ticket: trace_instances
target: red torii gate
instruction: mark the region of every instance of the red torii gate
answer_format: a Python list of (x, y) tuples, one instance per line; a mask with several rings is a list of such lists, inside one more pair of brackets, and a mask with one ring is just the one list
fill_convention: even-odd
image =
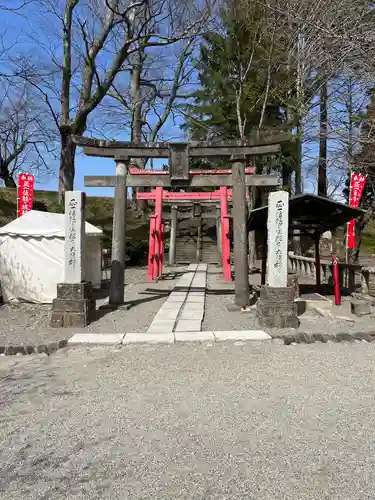
[[(229, 220), (228, 199), (232, 197), (232, 190), (225, 186), (213, 192), (170, 192), (165, 190), (160, 186), (149, 192), (137, 193), (137, 199), (148, 200), (155, 200), (155, 208), (154, 215), (150, 215), (149, 249), (148, 260), (148, 280), (154, 280), (162, 274), (164, 254), (164, 238), (165, 226), (162, 214), (162, 206), (163, 200), (179, 201), (184, 200), (192, 201), (197, 200), (220, 200), (221, 234), (222, 262), (224, 279), (227, 281), (232, 281), (231, 273), (230, 256)], [(207, 175), (227, 175), (233, 172), (227, 169), (222, 170), (191, 170), (188, 174), (192, 176)], [(159, 171), (147, 171), (135, 168), (129, 169), (131, 175), (169, 175), (169, 172)], [(245, 174), (251, 174), (256, 170), (253, 167), (245, 169)]]
[(164, 254), (164, 238), (165, 226), (162, 214), (162, 204), (163, 200), (179, 201), (184, 200), (192, 201), (199, 200), (216, 200), (220, 201), (221, 233), (222, 262), (224, 279), (231, 282), (230, 248), (229, 227), (229, 218), (228, 201), (232, 196), (232, 190), (222, 186), (219, 190), (212, 192), (178, 192), (174, 193), (165, 190), (161, 187), (157, 187), (149, 193), (137, 193), (137, 199), (148, 200), (155, 200), (155, 213), (150, 216), (149, 248), (148, 261), (148, 279), (153, 280), (162, 274)]

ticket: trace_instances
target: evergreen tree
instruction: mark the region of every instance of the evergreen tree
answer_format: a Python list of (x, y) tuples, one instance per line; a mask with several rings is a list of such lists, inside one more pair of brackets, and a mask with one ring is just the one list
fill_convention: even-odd
[[(233, 139), (244, 138), (259, 128), (261, 121), (263, 130), (272, 127), (281, 128), (285, 117), (285, 111), (278, 95), (279, 86), (276, 91), (277, 80), (282, 76), (277, 74), (271, 66), (271, 76), (268, 91), (269, 99), (264, 95), (267, 88), (269, 65), (273, 66), (267, 55), (267, 41), (260, 33), (266, 30), (266, 20), (262, 19), (261, 12), (257, 12), (252, 26), (232, 18), (228, 10), (222, 13), (223, 33), (207, 33), (201, 46), (198, 64), (200, 89), (195, 93), (192, 103), (185, 107), (188, 116), (185, 126), (189, 131), (193, 140)], [(267, 101), (264, 106), (264, 96)]]
[[(287, 82), (286, 57), (282, 51), (283, 43), (272, 37), (268, 16), (270, 11), (260, 2), (253, 5), (251, 15), (246, 22), (241, 21), (234, 8), (230, 5), (221, 13), (222, 33), (210, 32), (204, 36), (197, 65), (200, 87), (194, 95), (191, 103), (184, 106), (186, 120), (183, 126), (191, 140), (210, 140), (214, 141), (246, 139), (255, 134), (268, 134), (291, 130), (292, 126), (287, 124), (286, 102), (292, 98)], [(255, 160), (258, 172), (270, 170), (269, 166), (281, 169), (285, 184), (289, 184), (295, 156), (295, 147), (292, 142), (283, 146), (283, 153), (277, 159), (265, 157)]]

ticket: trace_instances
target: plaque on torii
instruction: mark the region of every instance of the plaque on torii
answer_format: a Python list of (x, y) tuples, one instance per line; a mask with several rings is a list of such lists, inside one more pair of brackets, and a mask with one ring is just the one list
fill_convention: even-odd
[(189, 148), (187, 143), (169, 143), (169, 177), (172, 185), (184, 185), (189, 183)]
[[(267, 154), (278, 154), (281, 149), (280, 143), (292, 140), (290, 133), (271, 137), (256, 137), (245, 142), (237, 141), (216, 143), (208, 142), (168, 143), (145, 143), (138, 145), (129, 142), (100, 140), (76, 136), (72, 137), (74, 143), (83, 148), (84, 153), (89, 156), (113, 158), (116, 163), (116, 176), (85, 176), (84, 181), (86, 187), (115, 187), (115, 195), (112, 249), (112, 263), (110, 303), (115, 305), (124, 303), (125, 236), (124, 235), (127, 187), (166, 187), (177, 186), (197, 188), (208, 187), (233, 187), (233, 218), (235, 285), (235, 300), (237, 305), (244, 307), (248, 305), (249, 297), (246, 221), (246, 186), (276, 187), (280, 185), (280, 177), (276, 175), (258, 175), (245, 173), (245, 162), (247, 158)], [(189, 159), (193, 157), (227, 157), (231, 162), (232, 170), (218, 174), (205, 171), (189, 170)], [(169, 158), (169, 172), (129, 169), (130, 158)], [(162, 207), (158, 206), (155, 211), (161, 227)]]

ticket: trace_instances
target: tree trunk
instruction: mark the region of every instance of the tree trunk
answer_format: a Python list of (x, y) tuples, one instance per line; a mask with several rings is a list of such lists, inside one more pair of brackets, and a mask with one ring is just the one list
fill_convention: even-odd
[(8, 166), (4, 163), (0, 161), (0, 178), (4, 183), (6, 188), (16, 188), (17, 186), (15, 181), (12, 175), (9, 171)]
[(328, 126), (327, 122), (328, 94), (327, 82), (323, 82), (320, 94), (320, 125), (319, 148), (319, 155), (318, 178), (318, 195), (327, 197), (327, 140)]
[[(141, 52), (136, 54), (136, 61), (132, 69), (131, 76), (131, 87), (132, 109), (131, 138), (131, 142), (136, 145), (140, 145), (142, 141), (142, 108), (141, 79), (141, 73), (144, 60), (144, 56)], [(145, 188), (141, 187), (133, 189), (133, 203), (138, 210), (142, 213), (147, 212), (147, 200), (135, 200), (136, 193), (140, 193), (145, 191)], [(145, 162), (143, 158), (135, 158), (130, 161), (133, 167), (140, 168), (145, 168)]]
[(296, 153), (295, 176), (295, 195), (298, 195), (302, 193), (302, 143), (301, 139), (303, 131), (302, 129), (301, 120), (298, 116), (296, 140)]
[(65, 191), (69, 191), (74, 189), (75, 163), (75, 158), (76, 146), (73, 142), (70, 134), (65, 133), (61, 132), (61, 148), (60, 157), (59, 180), (59, 202), (62, 203), (64, 199), (64, 195)]

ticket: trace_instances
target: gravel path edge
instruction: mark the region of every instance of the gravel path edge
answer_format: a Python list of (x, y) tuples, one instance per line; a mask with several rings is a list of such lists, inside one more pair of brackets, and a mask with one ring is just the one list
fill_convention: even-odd
[(373, 342), (375, 339), (375, 332), (343, 332), (326, 334), (314, 333), (299, 332), (284, 335), (279, 333), (272, 333), (272, 331), (266, 331), (273, 339), (279, 339), (283, 341), (284, 345), (290, 345), (296, 343), (304, 343), (308, 344), (318, 342), (325, 343), (329, 341), (338, 343), (345, 341), (349, 342), (360, 341)]
[(37, 354), (45, 354), (50, 355), (60, 349), (66, 347), (68, 343), (68, 339), (63, 339), (55, 341), (44, 344), (34, 345), (0, 345), (0, 355), (4, 355), (8, 356), (20, 354), (24, 355)]
[[(272, 340), (280, 340), (284, 345), (301, 344), (309, 344), (319, 342), (323, 343), (332, 342), (338, 343), (341, 342), (347, 342), (362, 341), (371, 342), (375, 341), (375, 332), (358, 332), (348, 333), (346, 332), (326, 334), (299, 332), (283, 335), (279, 333), (273, 333), (269, 330), (267, 333), (271, 336)], [(50, 355), (58, 350), (68, 346), (68, 339), (62, 339), (45, 344), (35, 345), (0, 345), (0, 355), (4, 355), (8, 356), (20, 354), (24, 355), (37, 354), (45, 354)]]

